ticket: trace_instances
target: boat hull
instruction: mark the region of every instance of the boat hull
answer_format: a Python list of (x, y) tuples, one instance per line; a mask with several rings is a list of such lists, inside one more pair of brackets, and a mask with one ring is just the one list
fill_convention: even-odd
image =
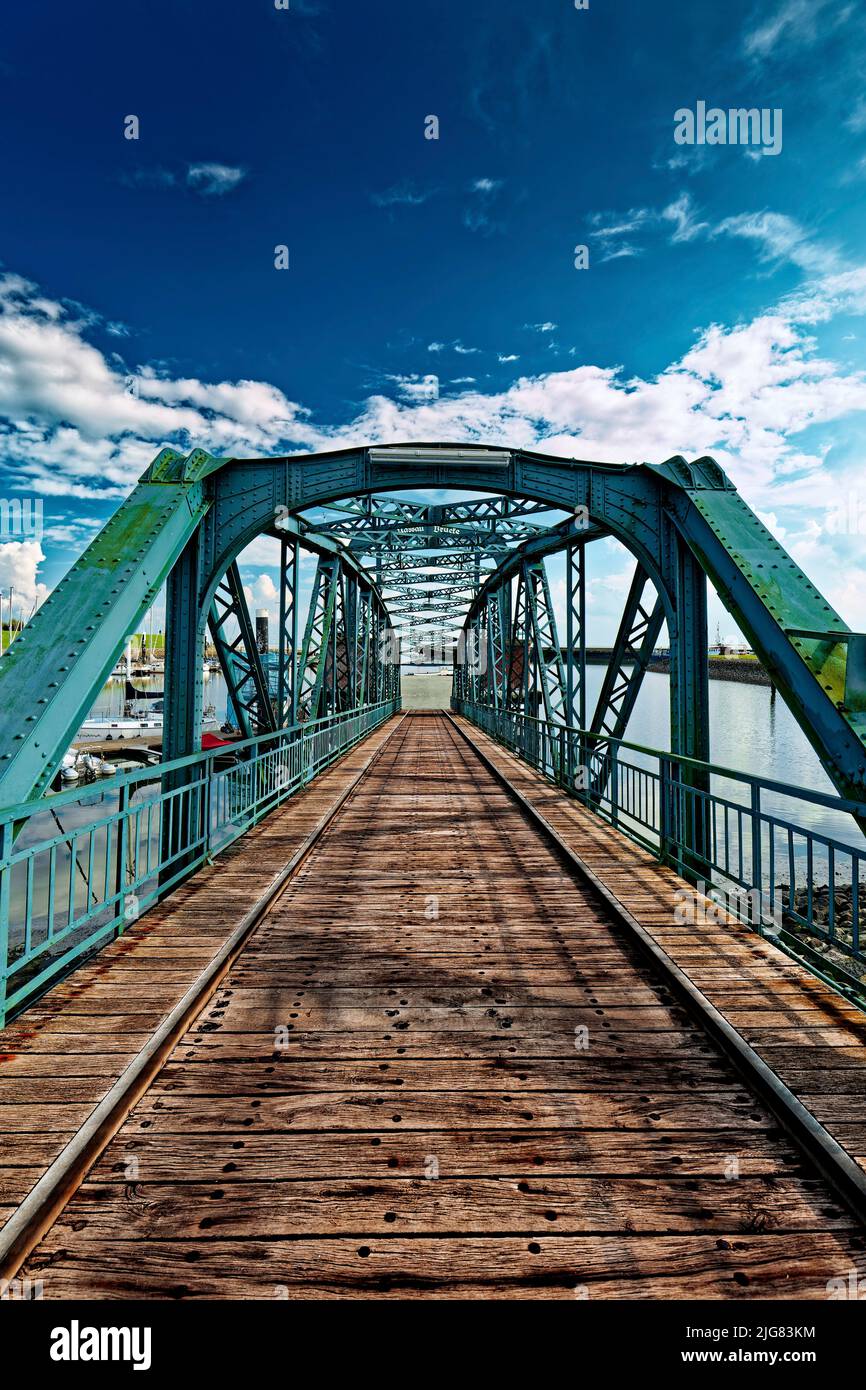
[[(87, 720), (80, 728), (75, 740), (76, 744), (96, 740), (107, 742), (143, 738), (161, 738), (163, 730), (163, 720), (133, 719), (111, 720)], [(218, 720), (203, 721), (202, 732), (215, 732), (220, 728)]]

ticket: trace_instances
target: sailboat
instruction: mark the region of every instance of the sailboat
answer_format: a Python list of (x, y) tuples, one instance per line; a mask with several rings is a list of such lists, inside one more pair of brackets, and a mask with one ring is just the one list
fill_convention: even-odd
[[(164, 701), (164, 690), (143, 690), (134, 684), (131, 678), (130, 652), (127, 648), (124, 712), (122, 716), (103, 715), (86, 719), (80, 727), (76, 741), (92, 740), (117, 741), (139, 738), (152, 738), (161, 737), (163, 729)], [(202, 732), (215, 732), (220, 726), (215, 707), (211, 704), (204, 708), (202, 722)]]
[[(162, 691), (150, 692), (137, 690), (127, 679), (127, 696), (122, 717), (102, 716), (88, 718), (81, 726), (76, 740), (99, 739), (108, 741), (161, 736), (163, 728), (164, 708)], [(214, 705), (209, 705), (203, 710), (202, 725), (203, 732), (213, 732), (219, 730), (220, 724)]]

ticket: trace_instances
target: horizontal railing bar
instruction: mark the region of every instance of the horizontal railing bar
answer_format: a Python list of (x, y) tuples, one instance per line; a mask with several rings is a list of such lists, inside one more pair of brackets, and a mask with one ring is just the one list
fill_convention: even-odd
[[(799, 788), (789, 784), (673, 752), (635, 743), (603, 733), (595, 733), (577, 726), (563, 723), (549, 725), (558, 732), (560, 728), (574, 737), (586, 740), (588, 753), (603, 756), (605, 746), (610, 745), (647, 755), (671, 764), (706, 772), (743, 783), (748, 786), (758, 784), (763, 790), (800, 799), (825, 808), (844, 811), (856, 816), (866, 817), (866, 801), (856, 801), (840, 797), (834, 794)], [(548, 726), (548, 720), (518, 711), (497, 710), (492, 707), (476, 705), (475, 707), (500, 716), (504, 715), (540, 726)], [(471, 701), (458, 701), (471, 706)]]
[[(321, 718), (241, 740), (227, 742), (223, 745), (146, 767), (104, 778), (97, 784), (91, 784), (85, 791), (80, 788), (72, 788), (44, 797), (0, 809), (0, 825), (11, 820), (19, 821), (30, 816), (37, 810), (63, 807), (109, 791), (157, 780), (167, 774), (198, 764), (208, 764), (228, 754), (255, 748), (264, 743), (284, 740), (295, 741), (288, 737), (294, 734), (297, 738), (313, 730), (317, 731), (323, 726), (335, 727), (335, 722), (347, 722), (350, 718), (382, 709), (394, 701), (382, 701), (377, 704), (359, 707), (355, 710)], [(118, 741), (118, 751), (122, 751), (122, 741)]]

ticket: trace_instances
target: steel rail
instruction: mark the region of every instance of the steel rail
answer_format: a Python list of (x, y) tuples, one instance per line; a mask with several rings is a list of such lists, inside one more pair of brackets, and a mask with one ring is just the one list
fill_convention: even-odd
[(442, 711), (448, 721), (486, 769), (519, 805), (526, 816), (543, 834), (572, 873), (594, 892), (607, 912), (655, 968), (695, 1020), (725, 1054), (753, 1092), (757, 1094), (792, 1139), (804, 1151), (859, 1222), (866, 1225), (866, 1173), (709, 1000), (533, 804), (447, 711)]
[(158, 1075), (171, 1053), (221, 983), (259, 923), (274, 906), (322, 836), (393, 739), (407, 717), (401, 713), (396, 724), (266, 888), (197, 979), (168, 1014), (0, 1230), (0, 1285), (12, 1279), (55, 1221), (132, 1110)]

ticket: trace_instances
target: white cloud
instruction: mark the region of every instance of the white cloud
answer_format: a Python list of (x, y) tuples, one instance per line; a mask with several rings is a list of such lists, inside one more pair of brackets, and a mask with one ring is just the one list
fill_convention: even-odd
[(480, 353), (481, 349), (472, 347), (466, 347), (460, 338), (449, 343), (434, 341), (428, 344), (427, 351), (433, 353), (439, 353), (449, 350), (454, 352), (459, 355), (475, 355)]
[(759, 59), (770, 57), (777, 58), (793, 49), (811, 47), (826, 34), (829, 28), (847, 21), (852, 12), (851, 7), (838, 6), (835, 0), (782, 0), (768, 19), (763, 9), (761, 21), (744, 36), (743, 47), (747, 56)]
[(186, 178), (187, 185), (195, 191), (205, 196), (223, 196), (237, 187), (246, 176), (246, 171), (239, 167), (230, 166), (216, 162), (203, 162), (189, 165)]
[(372, 194), (370, 199), (376, 206), (388, 208), (398, 206), (421, 206), (436, 194), (434, 189), (420, 189), (407, 180), (403, 182), (381, 192)]
[(177, 182), (175, 174), (170, 170), (160, 167), (141, 167), (131, 171), (126, 171), (121, 174), (121, 182), (128, 187), (134, 188), (139, 187), (157, 189), (174, 187)]
[(647, 208), (630, 209), (626, 214), (596, 212), (590, 215), (589, 222), (593, 236), (603, 240), (614, 239), (629, 235), (642, 228), (653, 218), (654, 214)]
[(38, 567), (46, 559), (39, 541), (28, 540), (0, 543), (0, 590), (3, 594), (2, 617), (5, 622), (8, 617), (10, 587), (14, 589), (13, 613), (16, 618), (28, 617), (33, 607), (41, 603), (49, 592), (47, 586), (38, 580)]
[(279, 597), (278, 591), (270, 575), (266, 573), (260, 573), (253, 586), (253, 596), (257, 605), (266, 606), (276, 603)]
[(503, 181), (486, 177), (482, 177), (473, 181), (471, 187), (471, 191), (483, 194), (490, 194), (499, 190), (502, 186)]
[[(718, 458), (752, 506), (777, 517), (798, 545), (812, 544), (817, 560), (809, 570), (822, 588), (841, 570), (860, 579), (858, 610), (841, 610), (855, 626), (862, 625), (866, 576), (859, 550), (840, 550), (841, 541), (821, 529), (818, 542), (805, 535), (805, 516), (819, 525), (848, 479), (826, 444), (803, 443), (802, 431), (866, 413), (866, 375), (820, 354), (809, 326), (843, 312), (866, 311), (866, 267), (851, 267), (812, 277), (772, 309), (743, 324), (710, 324), (684, 353), (653, 377), (627, 376), (617, 365), (585, 363), (564, 371), (523, 374), (498, 391), (486, 392), (467, 380), (459, 393), (442, 396), (434, 374), (405, 374), (388, 378), (389, 389), (369, 397), (355, 417), (341, 426), (319, 427), (304, 409), (266, 381), (211, 382), (170, 376), (146, 364), (134, 376), (136, 395), (126, 391), (127, 375), (86, 340), (86, 321), (13, 274), (0, 278), (0, 441), (13, 488), (82, 498), (125, 494), (164, 442), (187, 449), (195, 444), (224, 455), (276, 454), (409, 439), (489, 442), (615, 462), (709, 453)], [(813, 257), (789, 223), (763, 216), (763, 220), (729, 226), (725, 234), (752, 236), (771, 254), (785, 254), (805, 267), (836, 263)], [(16, 587), (38, 598), (38, 545), (29, 551), (4, 549), (21, 571)], [(557, 327), (549, 321), (525, 327), (547, 336)]]
[(602, 254), (598, 259), (598, 263), (602, 264), (622, 258), (628, 258), (638, 256), (642, 254), (642, 250), (629, 243), (624, 243), (618, 246), (613, 246)]
[[(671, 244), (690, 242), (698, 238), (730, 237), (754, 243), (761, 261), (772, 271), (784, 263), (792, 264), (810, 276), (825, 278), (846, 272), (846, 262), (838, 248), (815, 237), (792, 217), (767, 210), (733, 215), (714, 225), (700, 217), (690, 193), (685, 191), (662, 209), (634, 209), (616, 219), (616, 214), (594, 214), (589, 218), (591, 238), (601, 241), (600, 265), (610, 260), (643, 254), (643, 247), (621, 239), (639, 230), (651, 233), (666, 225), (672, 227), (669, 239)], [(866, 170), (866, 156), (862, 163)]]
[(813, 240), (794, 219), (785, 215), (764, 211), (759, 213), (737, 215), (724, 219), (716, 229), (716, 234), (750, 239), (758, 244), (762, 256), (768, 260), (785, 260), (808, 272), (828, 274), (840, 269), (842, 262), (838, 251), (833, 247)]
[(493, 225), (486, 211), (480, 208), (468, 207), (464, 209), (462, 218), (464, 226), (472, 232), (492, 230)]
[(32, 283), (12, 274), (0, 277), (0, 421), (4, 458), (23, 482), (37, 484), (42, 492), (84, 496), (125, 493), (163, 443), (196, 441), (213, 452), (248, 451), (250, 447), (273, 448), (291, 437), (301, 444), (305, 412), (276, 388), (262, 382), (203, 383), (195, 379), (172, 379), (148, 365), (129, 373), (110, 361), (83, 336), (89, 324), (80, 314), (74, 319), (62, 304), (46, 300)]
[(678, 198), (667, 206), (661, 213), (662, 219), (674, 223), (674, 230), (671, 238), (673, 242), (689, 241), (695, 238), (699, 233), (707, 228), (708, 223), (696, 221), (691, 195), (687, 192), (683, 192)]
[(51, 544), (69, 546), (79, 550), (84, 548), (102, 526), (102, 520), (92, 517), (63, 517), (53, 521), (46, 519), (41, 539)]
[(437, 400), (439, 396), (439, 379), (435, 374), (392, 376), (388, 379), (394, 382), (400, 395), (406, 400), (412, 402), (423, 401), (428, 402)]
[(463, 223), (469, 230), (490, 233), (501, 229), (501, 225), (492, 218), (491, 210), (503, 185), (503, 180), (486, 177), (482, 177), (474, 179), (469, 187), (469, 193), (473, 195), (472, 202), (463, 209)]
[[(372, 395), (354, 421), (330, 430), (314, 425), (306, 411), (269, 383), (250, 381), (207, 383), (194, 378), (169, 378), (146, 366), (134, 378), (138, 395), (127, 394), (125, 374), (112, 368), (75, 323), (42, 308), (36, 287), (8, 276), (0, 282), (0, 404), (5, 455), (24, 479), (46, 491), (83, 496), (126, 491), (165, 441), (196, 444), (229, 455), (326, 448), (358, 441), (416, 438), (494, 439), (613, 460), (662, 458), (676, 452), (720, 452), (726, 459), (749, 458), (741, 472), (766, 492), (792, 459), (800, 472), (816, 466), (791, 437), (810, 424), (830, 422), (865, 406), (863, 376), (817, 356), (811, 339), (796, 322), (793, 302), (738, 327), (710, 326), (683, 357), (653, 379), (626, 379), (616, 368), (591, 365), (519, 378), (501, 392), (470, 391), (455, 398), (440, 398), (438, 377), (432, 373), (391, 376), (396, 396)], [(849, 304), (853, 293), (866, 294), (866, 271), (862, 281), (840, 283), (838, 276), (811, 288), (802, 305), (811, 315)], [(547, 336), (556, 326), (547, 322), (528, 326)]]
[(840, 179), (840, 183), (845, 184), (856, 183), (866, 178), (866, 155), (864, 155), (849, 168), (845, 172)]
[(277, 567), (280, 562), (280, 544), (275, 538), (268, 536), (260, 536), (246, 547), (239, 558), (239, 564), (245, 568), (251, 566), (262, 567), (266, 566)]
[(214, 161), (189, 163), (184, 171), (177, 172), (160, 166), (144, 166), (121, 173), (120, 180), (126, 187), (156, 190), (186, 187), (203, 196), (222, 196), (234, 190), (246, 177), (246, 169)]
[(861, 97), (857, 102), (849, 117), (846, 119), (845, 124), (849, 129), (856, 133), (861, 133), (866, 131), (866, 97)]

